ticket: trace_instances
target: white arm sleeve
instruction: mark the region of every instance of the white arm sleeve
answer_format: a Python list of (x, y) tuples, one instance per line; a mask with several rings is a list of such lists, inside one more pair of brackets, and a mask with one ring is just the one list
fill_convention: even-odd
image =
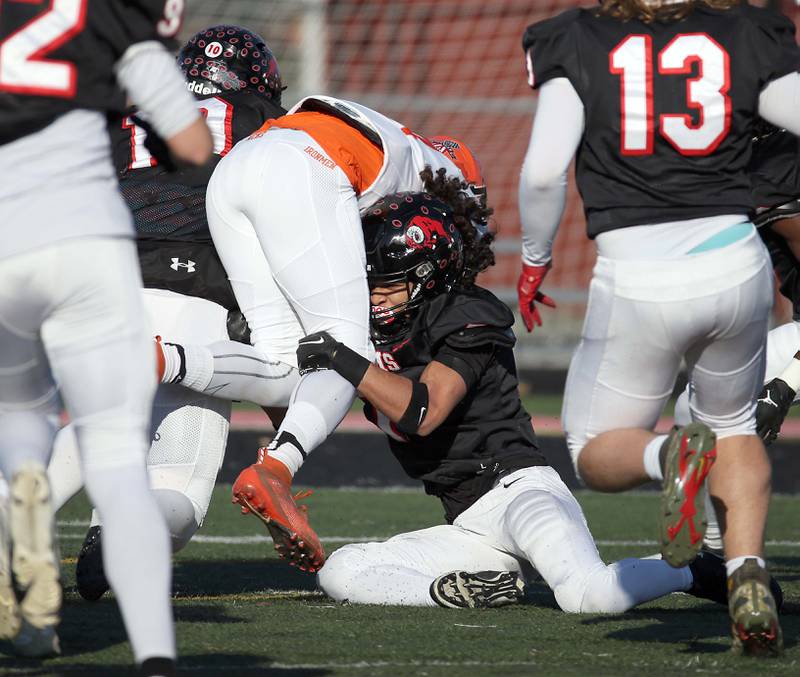
[(157, 41), (145, 41), (130, 46), (116, 64), (115, 69), (118, 83), (127, 93), (132, 102), (145, 116), (159, 135), (166, 140), (185, 129), (199, 118), (200, 114), (175, 63), (174, 57)]
[(543, 265), (550, 261), (553, 241), (565, 206), (568, 168), (578, 148), (584, 129), (584, 107), (577, 93), (567, 78), (556, 78), (545, 83), (541, 87), (530, 142), (522, 168), (519, 187), (519, 207), (522, 229), (522, 260), (529, 265)]
[(794, 72), (769, 82), (760, 93), (758, 111), (760, 116), (777, 127), (787, 130), (800, 136), (800, 73)]

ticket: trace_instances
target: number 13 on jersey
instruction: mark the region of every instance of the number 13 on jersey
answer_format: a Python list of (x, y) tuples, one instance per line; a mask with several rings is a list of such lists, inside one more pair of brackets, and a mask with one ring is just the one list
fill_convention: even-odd
[[(620, 77), (621, 142), (620, 148), (623, 155), (649, 155), (653, 153), (655, 129), (681, 154), (689, 156), (702, 156), (710, 154), (716, 149), (728, 133), (731, 121), (730, 78), (730, 59), (725, 49), (706, 33), (677, 34), (657, 55), (655, 67), (659, 75), (690, 75), (696, 63), (697, 76), (686, 79), (686, 106), (695, 112), (697, 123), (689, 113), (659, 112), (657, 123), (654, 108), (654, 62), (651, 36), (635, 34), (626, 36), (609, 54), (609, 68), (611, 73)], [(667, 78), (658, 80), (668, 86)]]

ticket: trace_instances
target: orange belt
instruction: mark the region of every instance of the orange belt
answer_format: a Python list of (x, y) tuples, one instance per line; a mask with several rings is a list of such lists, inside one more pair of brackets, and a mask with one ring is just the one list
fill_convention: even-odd
[[(328, 155), (330, 159), (344, 171), (358, 196), (375, 182), (383, 165), (384, 152), (369, 140), (354, 127), (334, 116), (318, 112), (307, 111), (291, 114), (275, 119), (268, 120), (257, 132), (263, 133), (272, 128), (292, 129), (304, 131), (316, 141)], [(320, 162), (325, 163), (326, 158), (316, 157), (310, 148), (308, 153)]]

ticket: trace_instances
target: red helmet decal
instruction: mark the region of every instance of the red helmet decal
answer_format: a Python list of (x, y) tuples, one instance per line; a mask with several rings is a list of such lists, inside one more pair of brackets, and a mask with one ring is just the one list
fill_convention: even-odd
[(452, 238), (446, 231), (442, 222), (426, 216), (417, 215), (410, 222), (406, 230), (405, 237), (407, 245), (415, 249), (430, 249), (440, 238), (447, 242), (451, 242)]

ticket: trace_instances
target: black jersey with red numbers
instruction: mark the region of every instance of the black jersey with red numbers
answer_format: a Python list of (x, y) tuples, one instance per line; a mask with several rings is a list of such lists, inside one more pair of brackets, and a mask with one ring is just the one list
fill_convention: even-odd
[(576, 176), (586, 212), (589, 236), (628, 226), (669, 222), (722, 214), (751, 214), (754, 208), (747, 171), (753, 124), (756, 119), (759, 93), (767, 83), (799, 68), (800, 53), (794, 39), (794, 26), (785, 16), (744, 4), (720, 11), (700, 4), (683, 21), (646, 23), (636, 20), (624, 22), (600, 14), (598, 9), (575, 9), (529, 27), (523, 38), (531, 85), (535, 88), (554, 78), (568, 78), (585, 107), (585, 128), (577, 155)]
[(0, 8), (0, 144), (9, 142), (43, 128), (64, 113), (79, 108), (106, 111), (123, 111), (126, 99), (116, 82), (114, 65), (130, 46), (140, 42), (157, 40), (173, 46), (172, 39), (180, 28), (185, 4), (184, 0), (53, 0), (49, 2), (25, 0), (5, 0)]
[(438, 296), (423, 307), (406, 337), (393, 344), (378, 346), (377, 362), (383, 368), (417, 380), (430, 361), (440, 362), (460, 374), (467, 386), (467, 394), (442, 424), (427, 436), (406, 436), (368, 403), (365, 407), (366, 416), (388, 433), (390, 448), (409, 476), (423, 481), (427, 493), (438, 496), (444, 505), (446, 518), (449, 523), (492, 488), (498, 477), (521, 468), (548, 464), (537, 444), (530, 417), (523, 408), (519, 396), (513, 349), (515, 339), (511, 329), (514, 319), (508, 308), (487, 290), (476, 287)]
[(268, 119), (281, 116), (286, 112), (275, 103), (246, 91), (241, 91), (209, 96), (196, 101), (212, 133), (215, 158), (205, 166), (169, 171), (157, 158), (168, 159), (158, 151), (164, 145), (153, 133), (148, 134), (145, 123), (130, 115), (110, 124), (115, 166), (119, 174), (121, 192), (133, 214), (144, 287), (165, 289), (214, 301), (233, 311), (237, 305), (227, 277), (213, 245), (206, 218), (205, 199), (207, 184), (217, 163), (236, 143), (256, 130)]

